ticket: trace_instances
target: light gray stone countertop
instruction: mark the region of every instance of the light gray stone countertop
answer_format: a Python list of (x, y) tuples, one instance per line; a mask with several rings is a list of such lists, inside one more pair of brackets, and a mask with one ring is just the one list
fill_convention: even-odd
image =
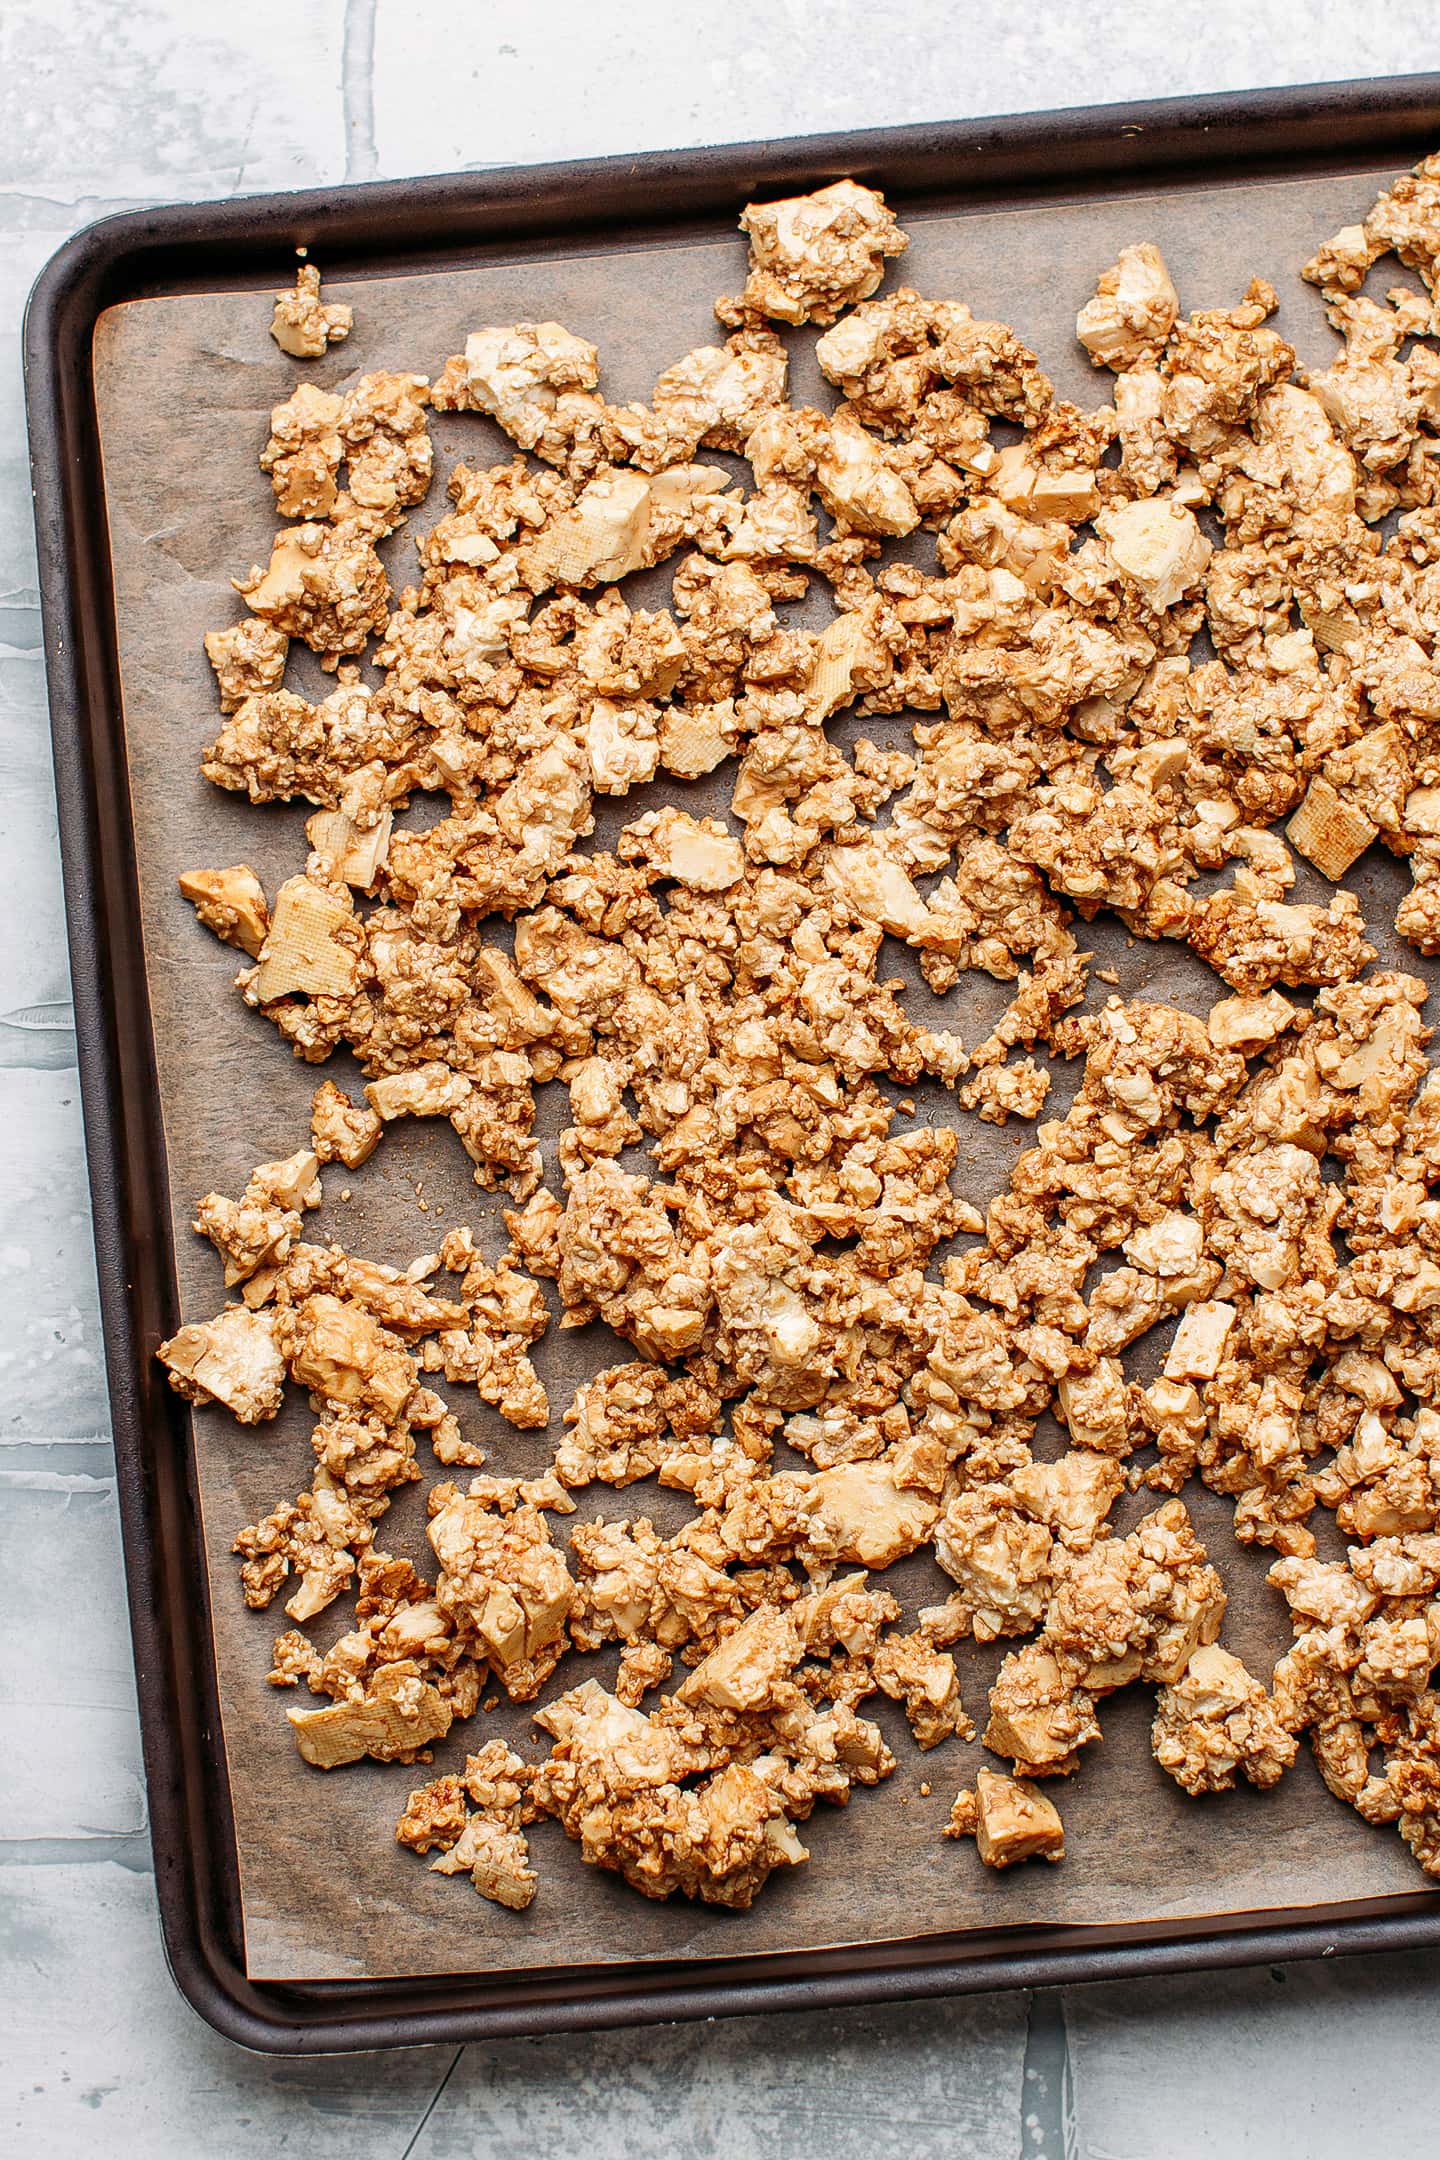
[(1341, 2160), (1361, 2151), (1434, 2148), (1440, 1975), (1413, 1955), (897, 2008), (297, 2063), (248, 2056), (208, 2031), (172, 1989), (158, 1940), (123, 1597), (64, 944), (18, 357), (20, 313), (33, 276), (67, 235), (96, 215), (150, 201), (1285, 82), (1410, 72), (1440, 66), (1440, 18), (1428, 1), (1044, 0), (726, 0), (552, 0), (548, 8), (388, 0), (5, 0), (0, 26), (0, 852), (6, 867), (7, 935), (0, 943), (0, 1595), (7, 1654), (0, 1677), (0, 2150), (50, 2160), (226, 2160), (294, 2153), (320, 2160), (438, 2160), (581, 2149), (602, 2160), (776, 2160), (789, 2155), (921, 2160), (1186, 2160), (1203, 2155)]

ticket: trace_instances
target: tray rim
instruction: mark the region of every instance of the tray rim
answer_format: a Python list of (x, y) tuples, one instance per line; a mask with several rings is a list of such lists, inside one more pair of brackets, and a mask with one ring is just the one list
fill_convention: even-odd
[(193, 1471), (184, 1409), (156, 1377), (151, 1348), (175, 1316), (173, 1253), (163, 1199), (165, 1152), (138, 935), (138, 895), (126, 791), (106, 786), (126, 757), (90, 350), (99, 315), (117, 301), (273, 275), (297, 244), (322, 247), (332, 280), (493, 241), (514, 245), (615, 229), (638, 219), (674, 228), (764, 193), (852, 173), (881, 180), (894, 196), (1079, 192), (1131, 178), (1215, 179), (1393, 151), (1398, 163), (1440, 137), (1440, 74), (1433, 73), (722, 145), (143, 208), (94, 222), (66, 241), (38, 276), (25, 315), (24, 368), (47, 682), (95, 1246), (153, 1854), (165, 1956), (179, 1991), (216, 2031), (259, 2053), (328, 2053), (1039, 1986), (1440, 1944), (1440, 1893), (1382, 1913), (1287, 1912), (1253, 1924), (1158, 1923), (1137, 1939), (1109, 1927), (1068, 1927), (1043, 1946), (1032, 1927), (891, 1940), (843, 1951), (795, 1951), (488, 1975), (311, 1983), (252, 1982), (244, 1971), (238, 1888)]

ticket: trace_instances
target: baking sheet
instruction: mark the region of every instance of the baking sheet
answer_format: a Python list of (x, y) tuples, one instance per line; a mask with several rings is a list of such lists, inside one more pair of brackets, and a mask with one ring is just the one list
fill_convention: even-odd
[[(1068, 1827), (1064, 1865), (996, 1876), (940, 1832), (955, 1792), (988, 1757), (957, 1739), (921, 1757), (895, 1704), (871, 1705), (900, 1762), (892, 1779), (804, 1826), (810, 1865), (775, 1877), (747, 1916), (647, 1900), (585, 1866), (555, 1823), (531, 1832), (541, 1891), (524, 1915), (501, 1912), (393, 1845), (393, 1824), (409, 1788), (499, 1732), (531, 1757), (543, 1751), (524, 1705), (477, 1716), (438, 1747), (433, 1771), (366, 1763), (325, 1775), (300, 1761), (267, 1669), (283, 1614), (246, 1611), (228, 1548), (236, 1530), (309, 1481), (311, 1416), (294, 1389), (278, 1421), (246, 1431), (217, 1409), (193, 1416), (250, 1978), (271, 1980), (380, 1978), (789, 1951), (1026, 1925), (1147, 1925), (1212, 1915), (1433, 1902), (1394, 1833), (1373, 1830), (1325, 1793), (1307, 1751), (1276, 1791), (1188, 1800), (1150, 1758), (1151, 1689), (1110, 1697), (1079, 1775), (1053, 1788)], [(101, 317), (95, 359), (143, 921), (183, 1315), (204, 1318), (222, 1302), (219, 1263), (188, 1226), (202, 1191), (238, 1192), (254, 1163), (301, 1145), (321, 1069), (355, 1092), (360, 1076), (347, 1058), (303, 1066), (230, 987), (237, 957), (201, 930), (173, 884), (184, 868), (248, 860), (271, 892), (302, 860), (305, 806), (252, 806), (205, 784), (197, 760), (219, 724), (202, 634), (241, 615), (228, 579), (267, 557), (275, 517), (257, 460), (270, 408), (302, 378), (337, 389), (374, 367), (437, 371), (479, 323), (554, 317), (600, 346), (603, 390), (615, 401), (646, 396), (661, 366), (716, 334), (710, 301), (743, 279), (742, 242), (636, 239), (561, 255), (457, 260), (450, 268), (326, 287), (357, 310), (350, 340), (300, 369), (272, 345), (267, 294), (230, 292), (129, 301)], [(1250, 182), (1010, 210), (901, 213), (912, 240), (897, 277), (1016, 324), (1066, 395), (1094, 405), (1108, 390), (1073, 343), (1073, 313), (1122, 244), (1158, 240), (1187, 307), (1232, 303), (1258, 272), (1282, 293), (1279, 327), (1313, 363), (1334, 348), (1318, 296), (1296, 274), (1319, 240), (1364, 213), (1391, 166), (1340, 178)], [(491, 1253), (504, 1244), (498, 1197), (480, 1193), (447, 1123), (399, 1124), (359, 1172), (332, 1168), (306, 1234), (402, 1265), (464, 1221)], [(539, 1469), (578, 1379), (632, 1352), (599, 1326), (545, 1338), (535, 1353), (556, 1413), (551, 1434), (517, 1434), (464, 1387), (445, 1393), (499, 1474)], [(1185, 1495), (1230, 1592), (1224, 1641), (1266, 1673), (1291, 1632), (1260, 1555), (1234, 1544), (1230, 1502), (1195, 1487)], [(1083, 937), (1121, 989), (1205, 1011), (1221, 988), (1184, 948), (1128, 942), (1119, 925), (1096, 922)], [(432, 415), (438, 474), (429, 500), (385, 549), (396, 589), (412, 577), (412, 541), (443, 511), (449, 465), (508, 457), (509, 442), (478, 416)], [(961, 1119), (960, 1188), (982, 1205), (1004, 1182), (1032, 1128), (981, 1126), (936, 1087), (914, 1093), (920, 1122)], [(1006, 1001), (1006, 988), (981, 977), (934, 1001), (904, 948), (890, 948), (917, 1011), (942, 1010), (974, 1041)], [(667, 780), (599, 808), (595, 847), (659, 800), (713, 813), (726, 805), (734, 768), (703, 784)], [(686, 1502), (649, 1484), (581, 1493), (575, 1518), (550, 1518), (558, 1540), (574, 1522), (649, 1513), (665, 1528), (683, 1520)], [(1384, 855), (1354, 878), (1383, 961), (1424, 968), (1389, 929), (1405, 873)], [(405, 1489), (384, 1521), (383, 1542), (425, 1564), (424, 1483)], [(918, 1555), (886, 1575), (909, 1617), (947, 1588), (932, 1560)], [(965, 1703), (979, 1724), (1002, 1645), (957, 1648)], [(802, 332), (793, 337), (792, 400), (829, 403)], [(615, 1649), (565, 1660), (545, 1694), (614, 1670)], [(831, 733), (908, 746), (907, 719), (836, 723)], [(564, 1093), (540, 1090), (539, 1130), (551, 1183)], [(325, 680), (297, 648), (287, 681), (314, 696)], [(323, 1648), (348, 1622), (343, 1599), (313, 1629)], [(1160, 1331), (1128, 1361), (1143, 1378), (1163, 1354)], [(1059, 1069), (1047, 1112), (1063, 1111), (1079, 1072)], [(1155, 1500), (1142, 1493), (1116, 1511), (1123, 1530)], [(1320, 897), (1323, 882), (1302, 864), (1296, 897)]]

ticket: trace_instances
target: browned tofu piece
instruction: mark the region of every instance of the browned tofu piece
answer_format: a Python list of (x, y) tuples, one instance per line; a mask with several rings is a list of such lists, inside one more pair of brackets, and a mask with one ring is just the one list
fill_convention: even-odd
[(1052, 1802), (1030, 1781), (1010, 1778), (983, 1768), (977, 1773), (976, 1788), (958, 1794), (945, 1835), (952, 1837), (974, 1836), (982, 1862), (998, 1870), (1039, 1856), (1054, 1864), (1064, 1858), (1064, 1835), (1062, 1819)]
[(194, 905), (199, 921), (223, 941), (237, 946), (253, 957), (258, 957), (270, 929), (270, 918), (264, 891), (257, 874), (244, 864), (218, 870), (197, 870), (181, 874), (177, 881), (181, 894)]

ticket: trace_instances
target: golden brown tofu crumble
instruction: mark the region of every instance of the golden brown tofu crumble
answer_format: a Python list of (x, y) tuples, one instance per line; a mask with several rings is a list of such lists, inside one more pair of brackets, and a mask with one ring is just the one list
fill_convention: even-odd
[[(1276, 297), (1257, 279), (1233, 306), (1187, 313), (1159, 249), (1124, 248), (1078, 311), (1076, 331), (1111, 399), (1088, 413), (1057, 397), (1038, 356), (961, 300), (879, 289), (907, 241), (882, 196), (845, 179), (810, 196), (749, 206), (744, 290), (715, 306), (731, 334), (675, 360), (647, 403), (610, 404), (600, 354), (553, 321), (479, 327), (429, 374), (369, 373), (342, 393), (302, 382), (259, 451), (283, 523), (266, 566), (235, 582), (248, 614), (206, 638), (222, 719), (202, 770), (252, 801), (311, 804), (308, 855), (269, 898), (249, 867), (185, 871), (180, 888), (215, 935), (243, 949), (242, 995), (307, 1063), (348, 1049), (365, 1088), (317, 1087), (309, 1144), (196, 1208), (235, 1299), (159, 1351), (181, 1394), (254, 1425), (306, 1391), (316, 1422), (309, 1485), (238, 1531), (244, 1597), (258, 1611), (283, 1596), (275, 1685), (322, 1698), (290, 1708), (303, 1758), (419, 1763), (500, 1692), (536, 1711), (538, 1761), (494, 1740), (412, 1792), (396, 1835), (516, 1910), (537, 1886), (525, 1829), (543, 1815), (646, 1896), (746, 1908), (772, 1873), (807, 1861), (797, 1826), (896, 1768), (881, 1727), (859, 1713), (882, 1693), (901, 1705), (921, 1750), (974, 1741), (951, 1648), (1004, 1639), (981, 1738), (1013, 1775), (986, 1766), (952, 1812), (991, 1867), (1065, 1852), (1060, 1814), (1034, 1781), (1065, 1776), (1100, 1734), (1101, 1705), (1117, 1688), (1155, 1688), (1158, 1765), (1194, 1795), (1285, 1775), (1307, 1735), (1326, 1785), (1440, 1876), (1440, 1082), (1429, 1069), (1426, 984), (1376, 967), (1358, 900), (1340, 885), (1369, 848), (1410, 865), (1396, 928), (1421, 954), (1440, 954), (1440, 157), (1319, 248), (1305, 275), (1343, 343), (1310, 372), (1272, 327)], [(487, 1260), (465, 1227), (407, 1269), (306, 1239), (323, 1171), (360, 1169), (397, 1118), (446, 1118), (478, 1183), (502, 1191), (509, 1245)], [(452, 1390), (469, 1386), (519, 1432), (552, 1415), (529, 1351), (550, 1326), (603, 1321), (635, 1354), (583, 1382), (546, 1467), (528, 1479), (487, 1472)], [(1234, 1501), (1234, 1537), (1270, 1553), (1295, 1640), (1266, 1683), (1221, 1641), (1225, 1581), (1181, 1492), (1191, 1478)], [(1134, 938), (1185, 944), (1215, 971), (1205, 1019), (1154, 1001), (1093, 998), (1083, 927), (1103, 910)], [(377, 549), (430, 487), (429, 410), (487, 415), (516, 446), (489, 469), (457, 464), (411, 583), (396, 593)], [(1058, 1060), (1082, 1061), (1065, 1113), (1038, 1125), (983, 1213), (953, 1185), (965, 1118), (1036, 1119)], [(980, 1040), (929, 1025), (886, 971), (886, 939), (908, 945), (937, 996), (977, 971), (1006, 987)], [(730, 769), (729, 817), (645, 808), (597, 848), (595, 799)], [(274, 335), (287, 354), (318, 357), (351, 311), (302, 263)], [(427, 1496), (433, 1581), (383, 1548), (383, 1517), (405, 1484), (441, 1476)], [(836, 399), (825, 411), (787, 398), (790, 346), (770, 326), (823, 326), (814, 351)], [(663, 1531), (584, 1501), (651, 1478), (693, 1511)], [(950, 1587), (909, 1620), (874, 1574), (931, 1553)], [(536, 1087), (567, 1091), (552, 1190), (534, 1136)], [(284, 684), (292, 640), (336, 676), (319, 702)], [(954, 1093), (948, 1123), (916, 1123), (902, 1092), (925, 1077)], [(835, 717), (909, 719), (909, 744), (826, 733)], [(592, 1676), (552, 1692), (567, 1653), (619, 1656), (612, 1690)], [(322, 1655), (305, 1627), (341, 1597), (354, 1624)], [(672, 566), (668, 604), (631, 608), (632, 573)], [(1159, 1376), (1142, 1386), (1125, 1354), (1163, 1322)], [(1360, 290), (1387, 253), (1425, 285)], [(1293, 849), (1337, 889), (1297, 901)], [(834, 611), (818, 632), (785, 611), (809, 590)], [(1127, 1492), (1156, 1502), (1125, 1535), (1109, 1519)], [(414, 796), (448, 798), (429, 824), (395, 824)], [(1313, 1521), (1331, 1516), (1345, 1557), (1319, 1558)], [(1062, 1428), (1064, 1451), (1037, 1455), (1037, 1423)]]

